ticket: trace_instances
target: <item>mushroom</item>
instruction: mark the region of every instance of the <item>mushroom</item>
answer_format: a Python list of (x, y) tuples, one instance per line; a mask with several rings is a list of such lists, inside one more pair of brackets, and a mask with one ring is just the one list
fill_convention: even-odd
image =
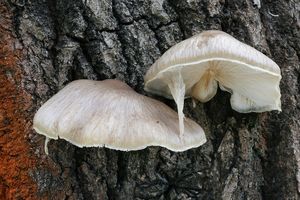
[[(38, 110), (34, 118), (33, 126), (37, 133), (44, 135), (48, 138), (55, 139), (62, 138), (79, 147), (100, 147), (104, 146), (113, 149), (126, 151), (143, 149), (149, 146), (162, 146), (174, 151), (182, 151), (199, 146), (206, 142), (206, 138), (203, 129), (196, 123), (188, 118), (184, 122), (186, 127), (184, 139), (179, 137), (178, 120), (177, 113), (163, 103), (137, 93), (125, 83), (117, 80), (91, 81), (92, 80), (77, 80), (69, 84), (50, 99)], [(47, 154), (47, 142), (45, 142), (45, 151)]]
[(277, 64), (265, 55), (253, 48), (239, 41), (226, 33), (220, 31), (210, 30), (194, 36), (175, 45), (167, 51), (153, 64), (144, 77), (145, 81), (145, 90), (149, 92), (167, 97), (176, 101), (179, 118), (181, 135), (184, 131), (183, 114), (184, 97), (192, 97), (202, 102), (207, 102), (215, 96), (219, 84), (221, 90), (227, 91), (232, 94), (230, 101), (233, 109), (239, 112), (245, 113), (252, 112), (261, 112), (273, 110), (281, 110), (280, 93), (279, 85), (281, 77), (280, 73), (280, 69)]

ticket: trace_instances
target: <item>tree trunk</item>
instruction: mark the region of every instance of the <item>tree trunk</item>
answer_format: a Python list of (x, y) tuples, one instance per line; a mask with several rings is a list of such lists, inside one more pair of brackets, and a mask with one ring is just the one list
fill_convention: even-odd
[[(300, 76), (300, 4), (299, 0), (147, 0), (29, 0), (0, 0), (0, 199), (162, 199), (279, 199), (299, 199), (300, 185)], [(193, 109), (191, 100), (186, 101), (184, 113), (202, 126), (208, 139), (207, 144), (178, 154), (161, 147), (149, 147), (141, 151), (124, 152), (103, 148), (79, 148), (63, 140), (52, 140), (49, 144), (49, 157), (43, 151), (44, 137), (35, 133), (32, 129), (32, 119), (37, 109), (48, 99), (71, 81), (78, 79), (89, 79), (100, 80), (110, 78), (115, 78), (125, 81), (138, 92), (150, 96), (143, 89), (143, 76), (155, 60), (174, 44), (197, 33), (210, 29), (222, 30), (268, 55), (280, 66), (282, 74), (281, 88), (282, 96), (282, 112), (242, 114), (233, 111), (229, 102), (230, 94), (220, 91), (210, 102), (203, 104), (199, 103)], [(175, 102), (154, 96), (175, 109)]]

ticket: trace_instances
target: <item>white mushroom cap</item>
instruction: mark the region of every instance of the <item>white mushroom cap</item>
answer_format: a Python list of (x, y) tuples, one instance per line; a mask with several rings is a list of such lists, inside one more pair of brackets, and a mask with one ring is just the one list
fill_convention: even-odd
[[(177, 44), (164, 53), (150, 68), (145, 77), (145, 90), (169, 98), (174, 98), (178, 106), (178, 113), (183, 116), (182, 112), (184, 96), (191, 96), (202, 102), (207, 102), (217, 93), (218, 83), (221, 89), (232, 93), (231, 100), (232, 108), (237, 111), (245, 113), (250, 112), (260, 112), (274, 110), (281, 110), (280, 94), (279, 83), (281, 78), (279, 66), (265, 55), (253, 48), (237, 40), (228, 34), (221, 31), (205, 31), (200, 34), (194, 36)], [(174, 85), (176, 84), (182, 85), (179, 87)]]
[(126, 84), (117, 80), (94, 81), (88, 80), (78, 80), (69, 84), (45, 103), (38, 111), (34, 118), (33, 127), (38, 133), (50, 138), (55, 139), (62, 138), (79, 147), (106, 147), (119, 150), (137, 150), (142, 149), (148, 146), (162, 146), (174, 151), (182, 151), (199, 146), (206, 142), (206, 138), (203, 129), (196, 123), (189, 119), (184, 120), (185, 128), (185, 137), (180, 138), (178, 126), (178, 120), (177, 113), (163, 103), (137, 93)]

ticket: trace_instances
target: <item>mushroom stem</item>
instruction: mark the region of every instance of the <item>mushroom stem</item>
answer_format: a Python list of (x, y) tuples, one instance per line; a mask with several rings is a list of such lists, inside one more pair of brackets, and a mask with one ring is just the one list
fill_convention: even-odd
[(193, 108), (196, 108), (196, 105), (197, 103), (195, 98), (192, 98), (192, 104)]
[(50, 140), (50, 138), (48, 137), (46, 137), (44, 145), (44, 150), (46, 155), (47, 155), (49, 154), (48, 150), (48, 146), (47, 146)]
[(179, 121), (180, 139), (182, 139), (184, 135), (184, 116), (183, 111), (185, 92), (185, 85), (180, 71), (171, 71), (169, 77), (168, 86), (173, 97), (177, 105), (177, 109)]
[(207, 70), (202, 76), (198, 82), (193, 86), (191, 96), (196, 99), (203, 103), (208, 101), (214, 97), (217, 91), (218, 85), (217, 81), (215, 79), (215, 72), (212, 70)]

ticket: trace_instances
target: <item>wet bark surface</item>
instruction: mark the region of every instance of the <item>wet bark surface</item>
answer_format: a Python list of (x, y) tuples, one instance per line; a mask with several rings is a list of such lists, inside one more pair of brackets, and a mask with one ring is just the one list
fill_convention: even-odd
[[(214, 0), (210, 1), (192, 0), (63, 0), (30, 0), (0, 0), (0, 67), (0, 75), (4, 81), (0, 80), (0, 147), (0, 198), (14, 199), (130, 199), (298, 199), (300, 190), (300, 94), (299, 90), (300, 24), (300, 2), (292, 0), (248, 0), (242, 1)], [(186, 101), (184, 113), (202, 126), (208, 139), (207, 144), (178, 154), (160, 147), (150, 147), (140, 151), (124, 152), (101, 148), (78, 148), (63, 140), (51, 141), (48, 146), (50, 155), (46, 156), (43, 151), (43, 137), (31, 130), (32, 118), (36, 110), (48, 99), (71, 81), (78, 79), (87, 79), (100, 80), (111, 78), (123, 80), (140, 93), (150, 96), (143, 89), (143, 76), (156, 59), (174, 44), (202, 31), (211, 29), (222, 30), (271, 57), (281, 67), (282, 112), (241, 114), (232, 110), (229, 102), (230, 94), (219, 90), (216, 97), (206, 104), (197, 103), (194, 109), (191, 100)], [(176, 110), (175, 102), (161, 97), (151, 96), (164, 102)], [(14, 142), (19, 138), (23, 138), (20, 145), (25, 148), (15, 150)], [(6, 169), (11, 169), (8, 173), (13, 173), (14, 181), (2, 171)], [(10, 126), (6, 122), (19, 122), (24, 123)], [(9, 63), (4, 62), (5, 57), (16, 60)], [(16, 184), (21, 177), (26, 181), (21, 185)], [(11, 104), (3, 105), (8, 102), (13, 102), (9, 95), (14, 96), (16, 100)], [(10, 168), (12, 162), (16, 168)], [(23, 173), (14, 173), (20, 169)], [(11, 73), (12, 69), (19, 73)]]

